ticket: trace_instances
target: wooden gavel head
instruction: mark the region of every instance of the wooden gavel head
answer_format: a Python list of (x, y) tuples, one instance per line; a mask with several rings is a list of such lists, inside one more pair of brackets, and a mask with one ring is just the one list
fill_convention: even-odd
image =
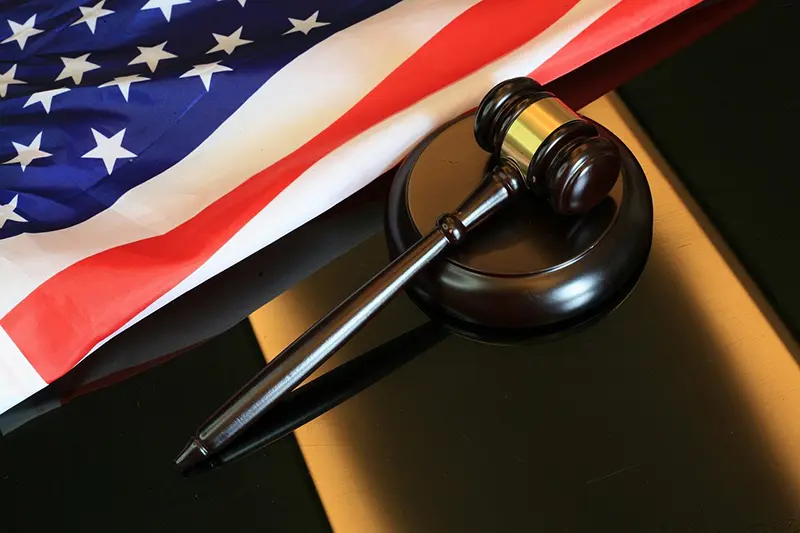
[(494, 87), (483, 99), (476, 113), (474, 130), (476, 140), (481, 148), (494, 154), (496, 160), (510, 162), (519, 172), (525, 184), (535, 193), (546, 198), (558, 214), (579, 214), (589, 211), (603, 200), (614, 186), (620, 173), (621, 155), (615, 143), (600, 135), (596, 128), (533, 80), (524, 77), (507, 80)]

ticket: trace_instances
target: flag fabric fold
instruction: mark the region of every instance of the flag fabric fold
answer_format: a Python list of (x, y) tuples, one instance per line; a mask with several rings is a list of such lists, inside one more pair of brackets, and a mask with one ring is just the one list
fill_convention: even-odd
[(0, 413), (57, 379), (110, 338), (192, 288), (319, 215), (395, 165), (412, 146), (441, 123), (475, 106), (489, 88), (506, 78), (528, 74), (547, 83), (698, 3), (690, 0), (360, 0), (273, 2), (254, 0), (33, 0), (0, 7)]

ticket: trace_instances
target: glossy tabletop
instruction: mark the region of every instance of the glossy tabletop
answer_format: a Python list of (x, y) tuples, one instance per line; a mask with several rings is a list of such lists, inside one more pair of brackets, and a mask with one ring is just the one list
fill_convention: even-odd
[[(324, 368), (321, 373), (411, 330), (417, 337), (416, 355), (388, 377), (297, 431), (297, 439), (335, 531), (415, 532), (454, 531), (796, 531), (800, 526), (800, 353), (732, 255), (617, 98), (607, 96), (583, 111), (619, 135), (642, 162), (653, 193), (656, 220), (653, 249), (642, 279), (627, 301), (602, 321), (565, 339), (520, 346), (492, 346), (419, 328), (428, 320), (406, 297), (394, 302)], [(379, 234), (260, 309), (250, 318), (267, 359), (275, 354), (385, 262), (385, 238)]]
[[(585, 111), (624, 139), (644, 165), (653, 192), (656, 220), (652, 254), (639, 285), (623, 305), (594, 326), (559, 340), (513, 346), (480, 344), (442, 331), (402, 295), (315, 375), (366, 355), (373, 357), (371, 366), (345, 367), (339, 405), (273, 445), (216, 470), (184, 480), (170, 463), (194, 428), (252, 374), (386, 262), (386, 242), (381, 232), (381, 201), (354, 203), (314, 229), (314, 250), (298, 247), (312, 237), (304, 228), (259, 258), (254, 270), (253, 298), (273, 299), (251, 317), (252, 327), (245, 321), (209, 341), (126, 379), (100, 380), (87, 387), (62, 386), (57, 399), (40, 399), (39, 415), (0, 436), (0, 531), (312, 531), (363, 532), (612, 531), (796, 531), (800, 526), (800, 353), (744, 272), (618, 101), (607, 97)], [(96, 355), (124, 355), (132, 344), (166, 354), (155, 322), (144, 338), (124, 337)], [(178, 301), (177, 306), (235, 305), (203, 294)], [(347, 400), (347, 389), (365, 390)]]

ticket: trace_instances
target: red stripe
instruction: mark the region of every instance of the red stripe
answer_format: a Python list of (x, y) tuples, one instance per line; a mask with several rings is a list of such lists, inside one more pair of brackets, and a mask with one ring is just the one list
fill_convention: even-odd
[(670, 2), (664, 2), (633, 0), (623, 0), (583, 31), (574, 39), (532, 73), (531, 77), (542, 83), (547, 83), (589, 62), (612, 49), (636, 37), (701, 2), (703, 0), (681, 0)]
[[(543, 3), (537, 0), (487, 0), (463, 13), (426, 44), (348, 112), (319, 135), (292, 154), (255, 176), (215, 202), (192, 219), (165, 234), (105, 251), (75, 264), (46, 281), (10, 312), (0, 322), (42, 378), (49, 382), (61, 376), (81, 359), (92, 347), (112, 333), (199, 267), (284, 188), (317, 161), (364, 130), (527, 42), (564, 15), (577, 1), (568, 0)], [(488, 29), (492, 39), (484, 39)]]

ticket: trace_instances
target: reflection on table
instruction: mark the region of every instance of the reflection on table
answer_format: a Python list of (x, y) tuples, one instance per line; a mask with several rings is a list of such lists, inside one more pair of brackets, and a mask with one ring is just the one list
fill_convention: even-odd
[[(594, 327), (557, 341), (523, 346), (489, 346), (450, 335), (371, 387), (294, 432), (335, 531), (396, 531), (649, 530), (655, 527), (670, 530), (746, 531), (755, 527), (778, 527), (776, 520), (800, 522), (800, 371), (797, 345), (788, 338), (743, 273), (617, 100), (605, 97), (584, 111), (619, 135), (637, 155), (649, 176), (656, 210), (655, 245), (639, 286), (622, 306)], [(256, 312), (251, 319), (265, 356), (272, 357), (385, 263), (384, 237), (376, 236)], [(394, 302), (316, 375), (320, 374), (426, 322), (427, 318), (404, 297)]]

